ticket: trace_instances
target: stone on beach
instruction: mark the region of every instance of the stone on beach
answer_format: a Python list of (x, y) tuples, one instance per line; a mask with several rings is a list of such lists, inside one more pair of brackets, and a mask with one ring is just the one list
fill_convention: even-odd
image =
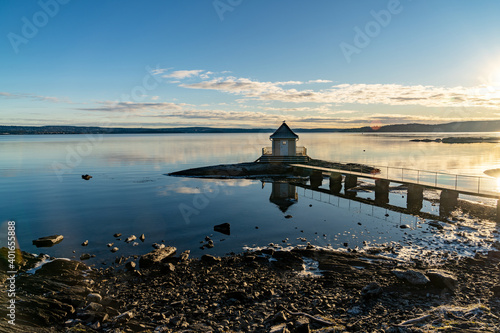
[(111, 250), (111, 252), (115, 253), (116, 252), (120, 249), (117, 247), (113, 247)]
[(457, 288), (458, 284), (458, 280), (457, 279), (452, 273), (441, 270), (433, 269), (427, 271), (426, 274), (432, 283), (438, 287), (447, 288), (451, 291), (453, 291)]
[(118, 237), (121, 237), (123, 235), (120, 233), (116, 233), (112, 236), (116, 238)]
[(177, 249), (175, 247), (167, 246), (167, 247), (156, 249), (144, 255), (142, 255), (139, 261), (139, 264), (141, 268), (148, 268), (163, 261), (165, 259), (171, 256), (175, 253)]
[(85, 246), (87, 246), (89, 242), (90, 241), (86, 240), (80, 245)]
[(396, 277), (400, 279), (405, 280), (410, 283), (416, 285), (424, 285), (430, 282), (429, 278), (421, 272), (415, 270), (411, 270), (411, 269), (406, 270), (394, 269), (396, 270), (392, 270), (392, 273), (397, 276)]
[(61, 235), (54, 235), (50, 236), (42, 237), (32, 241), (33, 245), (37, 246), (38, 247), (50, 247), (61, 242), (62, 241), (64, 237)]

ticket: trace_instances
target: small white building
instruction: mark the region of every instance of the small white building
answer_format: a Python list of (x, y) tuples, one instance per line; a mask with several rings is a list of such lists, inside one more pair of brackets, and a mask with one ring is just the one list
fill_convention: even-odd
[(307, 155), (307, 151), (305, 147), (297, 147), (296, 143), (299, 139), (299, 136), (292, 131), (284, 120), (282, 124), (270, 137), (271, 142), (272, 140), (272, 147), (264, 147), (262, 150), (262, 155), (259, 159), (260, 162), (293, 163), (308, 162), (309, 158)]

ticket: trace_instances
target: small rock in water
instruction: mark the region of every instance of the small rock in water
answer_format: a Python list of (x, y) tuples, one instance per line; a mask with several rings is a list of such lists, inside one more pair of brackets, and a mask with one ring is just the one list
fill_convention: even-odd
[(82, 175), (82, 179), (87, 180), (91, 179), (93, 177), (87, 174), (86, 175)]
[(292, 218), (294, 216), (290, 215), (286, 215), (285, 218), (288, 219)]
[(165, 247), (165, 245), (163, 244), (162, 244), (155, 243), (151, 245), (156, 249), (160, 249)]
[(87, 239), (86, 241), (85, 241), (80, 245), (84, 246), (87, 246), (89, 242), (88, 241)]
[(120, 233), (116, 233), (112, 236), (114, 237), (118, 238), (116, 237), (120, 237), (123, 235)]
[(114, 243), (109, 243), (108, 242), (107, 247), (112, 247)]
[(137, 246), (140, 244), (137, 242), (133, 242), (132, 246), (133, 244), (133, 246)]
[(406, 224), (402, 225), (400, 225), (401, 230), (402, 229), (406, 229), (411, 227), (410, 226)]
[(223, 224), (215, 225), (214, 227), (214, 231), (222, 233), (228, 235), (230, 235), (230, 224), (228, 223), (221, 223)]
[(132, 235), (125, 240), (126, 243), (130, 243), (138, 238), (134, 235)]
[(117, 247), (113, 247), (111, 250), (112, 253), (114, 253), (118, 251), (120, 249)]
[(91, 258), (91, 255), (87, 253), (85, 253), (80, 256), (80, 260), (87, 260)]
[(143, 234), (141, 234), (139, 238), (143, 243), (145, 240), (145, 235)]
[(214, 243), (213, 240), (209, 240), (205, 246), (208, 248), (212, 248), (214, 247)]

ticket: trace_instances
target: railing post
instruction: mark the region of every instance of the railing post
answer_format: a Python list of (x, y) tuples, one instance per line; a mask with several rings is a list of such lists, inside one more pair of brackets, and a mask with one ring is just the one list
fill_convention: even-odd
[(458, 178), (458, 173), (456, 176), (455, 189), (456, 190), (457, 190)]
[(481, 178), (479, 176), (478, 178), (478, 193), (480, 193), (480, 182)]
[(419, 170), (417, 170), (417, 184), (419, 184)]
[(389, 166), (387, 166), (387, 173), (386, 178), (389, 179)]
[(404, 170), (405, 169), (401, 168), (401, 172), (402, 178), (401, 176), (401, 181), (404, 181)]
[(438, 174), (436, 171), (435, 176), (435, 187), (437, 187), (437, 178)]

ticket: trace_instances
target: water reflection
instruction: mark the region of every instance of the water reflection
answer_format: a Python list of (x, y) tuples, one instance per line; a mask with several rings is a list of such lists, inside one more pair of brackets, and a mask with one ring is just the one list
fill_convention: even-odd
[(298, 196), (296, 192), (296, 186), (285, 182), (273, 182), (272, 185), (272, 191), (270, 196), (269, 201), (277, 205), (284, 214), (288, 209), (288, 208), (294, 204), (298, 201)]

